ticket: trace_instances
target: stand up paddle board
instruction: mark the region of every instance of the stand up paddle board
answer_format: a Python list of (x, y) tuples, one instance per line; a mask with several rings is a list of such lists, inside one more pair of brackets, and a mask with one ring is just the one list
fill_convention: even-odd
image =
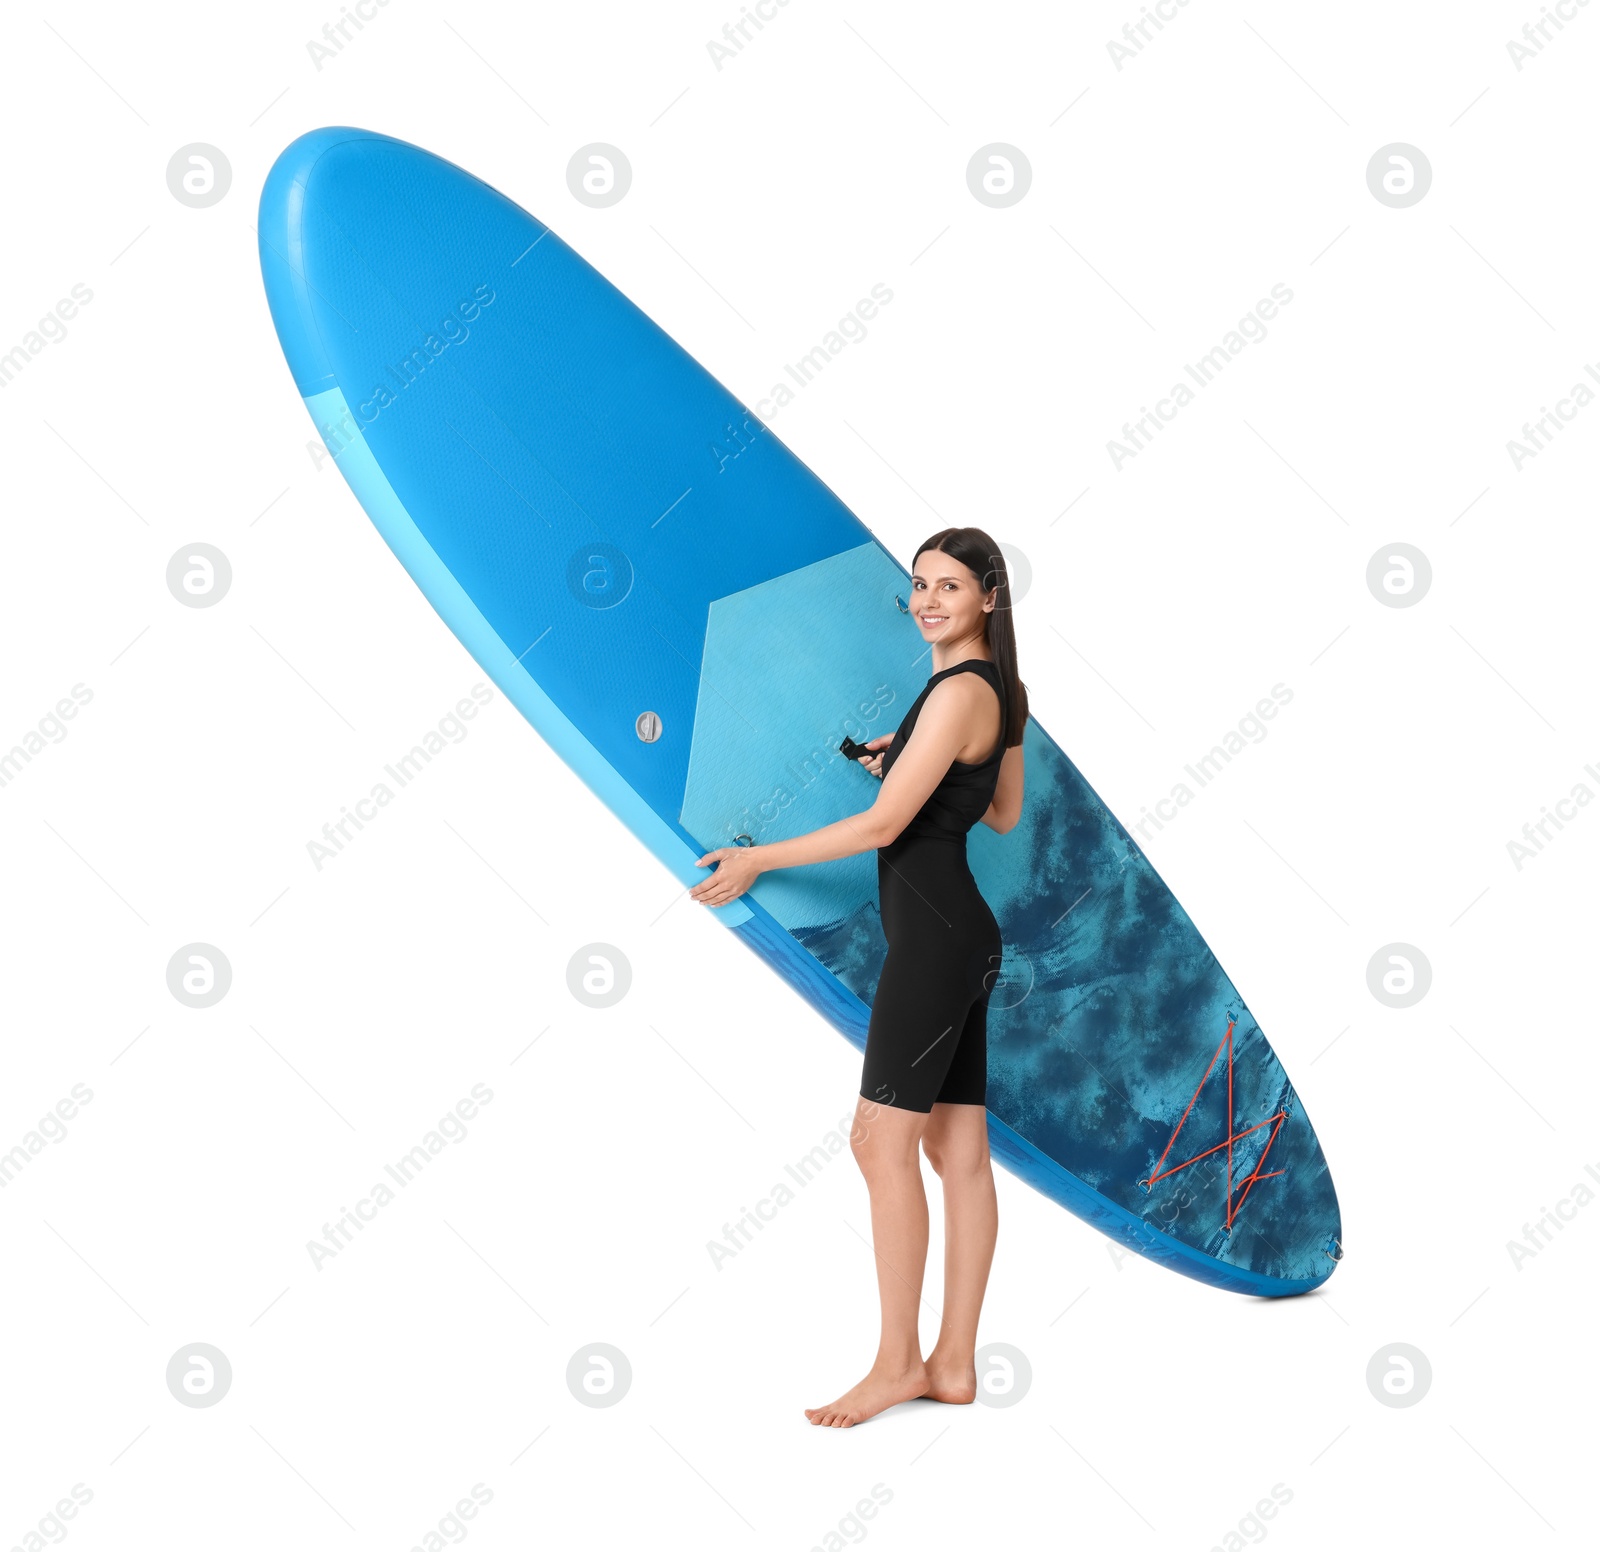
[[(757, 417), (540, 220), (448, 161), (388, 136), (329, 127), (297, 138), (271, 168), (260, 201), (259, 250), (267, 299), (288, 365), (317, 429), (377, 530), (463, 645), (545, 739), (685, 886), (705, 876), (693, 861), (719, 844), (785, 839), (863, 809), (876, 790), (838, 744), (893, 730), (931, 671), (908, 609), (908, 571)], [(1027, 727), (1025, 811), (1011, 833), (973, 832), (971, 866), (1001, 926), (1006, 956), (989, 1012), (989, 1125), (993, 1154), (1022, 1179), (1125, 1246), (1174, 1270), (1224, 1289), (1261, 1296), (1303, 1293), (1327, 1279), (1340, 1255), (1338, 1206), (1326, 1162), (1304, 1108), (1251, 1012), (1178, 902), (1071, 761), (1035, 721)], [(860, 1049), (885, 952), (872, 854), (771, 874), (717, 915)]]

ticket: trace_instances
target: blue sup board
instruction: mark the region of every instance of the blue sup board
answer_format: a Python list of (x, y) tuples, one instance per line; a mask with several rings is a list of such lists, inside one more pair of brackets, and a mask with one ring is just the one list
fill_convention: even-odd
[[(398, 140), (351, 128), (325, 128), (297, 138), (275, 162), (260, 196), (259, 249), (267, 300), (288, 365), (318, 431), (379, 533), (459, 640), (538, 732), (685, 886), (705, 876), (695, 858), (742, 835), (764, 842), (802, 833), (867, 807), (877, 787), (837, 746), (894, 729), (932, 667), (907, 612), (908, 570), (744, 405), (540, 220), (448, 161)], [(1004, 837), (979, 827), (969, 843), (974, 873), (1002, 928), (1006, 961), (990, 1002), (988, 1113), (993, 1153), (1021, 1179), (1128, 1248), (1200, 1281), (1248, 1295), (1296, 1295), (1324, 1282), (1340, 1257), (1340, 1215), (1326, 1160), (1303, 1106), (1255, 1018), (1181, 906), (1072, 762), (1035, 721), (1026, 732), (1026, 802), (1020, 823)], [(872, 854), (768, 875), (717, 915), (860, 1049), (885, 951)]]

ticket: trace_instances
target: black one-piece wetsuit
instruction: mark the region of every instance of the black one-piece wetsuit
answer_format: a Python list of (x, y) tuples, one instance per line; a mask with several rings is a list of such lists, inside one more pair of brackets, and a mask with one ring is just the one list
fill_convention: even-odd
[[(877, 852), (881, 918), (889, 949), (871, 1009), (860, 1094), (886, 1105), (927, 1113), (935, 1102), (984, 1105), (986, 1096), (986, 1013), (990, 990), (999, 973), (1002, 947), (998, 924), (978, 888), (967, 860), (967, 834), (992, 803), (1004, 751), (1003, 734), (998, 749), (981, 764), (953, 762), (933, 793), (895, 841)], [(936, 685), (958, 672), (978, 672), (1004, 701), (999, 671), (987, 660), (969, 659), (934, 674), (911, 708), (884, 754), (882, 770), (885, 777), (904, 748), (927, 696)]]

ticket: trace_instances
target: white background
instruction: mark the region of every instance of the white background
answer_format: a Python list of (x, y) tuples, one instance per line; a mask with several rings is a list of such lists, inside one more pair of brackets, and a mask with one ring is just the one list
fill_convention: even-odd
[[(1577, 1545), (1587, 1532), (1600, 1205), (1585, 1206), (1519, 1270), (1507, 1246), (1596, 1166), (1592, 890), (1600, 811), (1588, 806), (1519, 871), (1506, 845), (1600, 761), (1592, 675), (1596, 406), (1518, 471), (1506, 444), (1599, 364), (1593, 187), (1600, 7), (1583, 8), (1520, 73), (1506, 52), (1535, 5), (1187, 5), (1119, 71), (1106, 48), (1139, 6), (788, 4), (719, 71), (706, 48), (738, 5), (452, 6), (393, 0), (318, 69), (307, 50), (337, 6), (17, 6), (4, 22), (8, 146), (0, 352), (81, 282), (94, 299), (0, 391), (4, 508), (2, 750), (82, 683), (93, 699), (0, 793), (5, 974), (0, 1153), (19, 1145), (78, 1083), (93, 1097), (0, 1191), (5, 1257), (0, 1545), (410, 1548), (433, 1532), (479, 1545), (934, 1546)], [(1344, 1211), (1346, 1261), (1318, 1295), (1272, 1303), (1225, 1295), (1131, 1258), (1008, 1175), (982, 1338), (1026, 1353), (1033, 1386), (1013, 1407), (908, 1405), (852, 1431), (814, 1430), (802, 1416), (864, 1373), (878, 1333), (864, 1184), (845, 1153), (719, 1272), (706, 1246), (851, 1111), (860, 1057), (673, 882), (497, 694), (471, 730), (320, 872), (306, 846), (484, 676), (425, 603), (331, 466), (321, 471), (260, 288), (254, 227), (261, 180), (294, 135), (330, 123), (388, 132), (456, 160), (544, 219), (751, 405), (879, 281), (894, 300), (772, 427), (897, 554), (946, 523), (983, 524), (1032, 562), (1018, 629), (1035, 712), (1129, 824), (1280, 681), (1294, 698), (1260, 741), (1145, 845), (1274, 1040), (1327, 1149)], [(305, 1246), (480, 1082), (494, 1094), (458, 1142), (320, 1272)], [(1294, 293), (1267, 333), (1119, 473), (1106, 446), (1280, 282)], [(234, 583), (215, 608), (182, 608), (165, 585), (169, 558), (199, 540), (228, 555)], [(1398, 540), (1427, 554), (1434, 581), (1414, 608), (1385, 608), (1366, 587), (1368, 558)], [(564, 1380), (569, 1359), (596, 1341), (627, 1354), (633, 1386), (614, 1407), (580, 1407)], [(606, 211), (568, 194), (567, 162), (593, 140), (626, 152), (634, 187)], [(183, 1407), (166, 1388), (168, 1359), (201, 1341), (227, 1355), (232, 1387), (216, 1407)], [(604, 1013), (568, 994), (567, 961), (595, 941), (627, 955), (632, 990)], [(1026, 153), (1032, 188), (998, 211), (968, 193), (969, 158), (997, 140)], [(203, 210), (167, 192), (168, 160), (193, 141), (226, 154), (232, 190)], [(1432, 989), (1403, 1011), (1368, 992), (1368, 960), (1393, 941), (1426, 954)], [(171, 956), (198, 941), (227, 955), (229, 995), (195, 1011), (167, 991)], [(1432, 164), (1428, 196), (1397, 210), (1368, 191), (1368, 161), (1396, 141)], [(1406, 1409), (1373, 1398), (1367, 1364), (1395, 1342), (1428, 1356), (1432, 1388)], [(46, 1518), (77, 1482), (94, 1496), (70, 1523)], [(470, 1523), (446, 1518), (477, 1482), (494, 1496)], [(937, 1320), (938, 1196), (923, 1329)], [(1277, 1483), (1292, 1495), (1271, 1521), (1246, 1518)], [(893, 1496), (871, 1521), (848, 1516), (877, 1483)]]

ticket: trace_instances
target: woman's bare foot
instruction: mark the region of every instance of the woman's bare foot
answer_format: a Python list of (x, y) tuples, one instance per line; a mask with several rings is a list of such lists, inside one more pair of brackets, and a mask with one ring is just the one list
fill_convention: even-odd
[(976, 1372), (972, 1355), (961, 1359), (948, 1358), (936, 1348), (924, 1363), (929, 1383), (924, 1394), (931, 1400), (956, 1404), (971, 1404), (976, 1398)]
[(815, 1409), (806, 1409), (806, 1415), (813, 1425), (848, 1427), (865, 1420), (896, 1404), (925, 1394), (928, 1390), (928, 1373), (920, 1359), (911, 1367), (886, 1368), (876, 1363), (863, 1380), (831, 1404)]

